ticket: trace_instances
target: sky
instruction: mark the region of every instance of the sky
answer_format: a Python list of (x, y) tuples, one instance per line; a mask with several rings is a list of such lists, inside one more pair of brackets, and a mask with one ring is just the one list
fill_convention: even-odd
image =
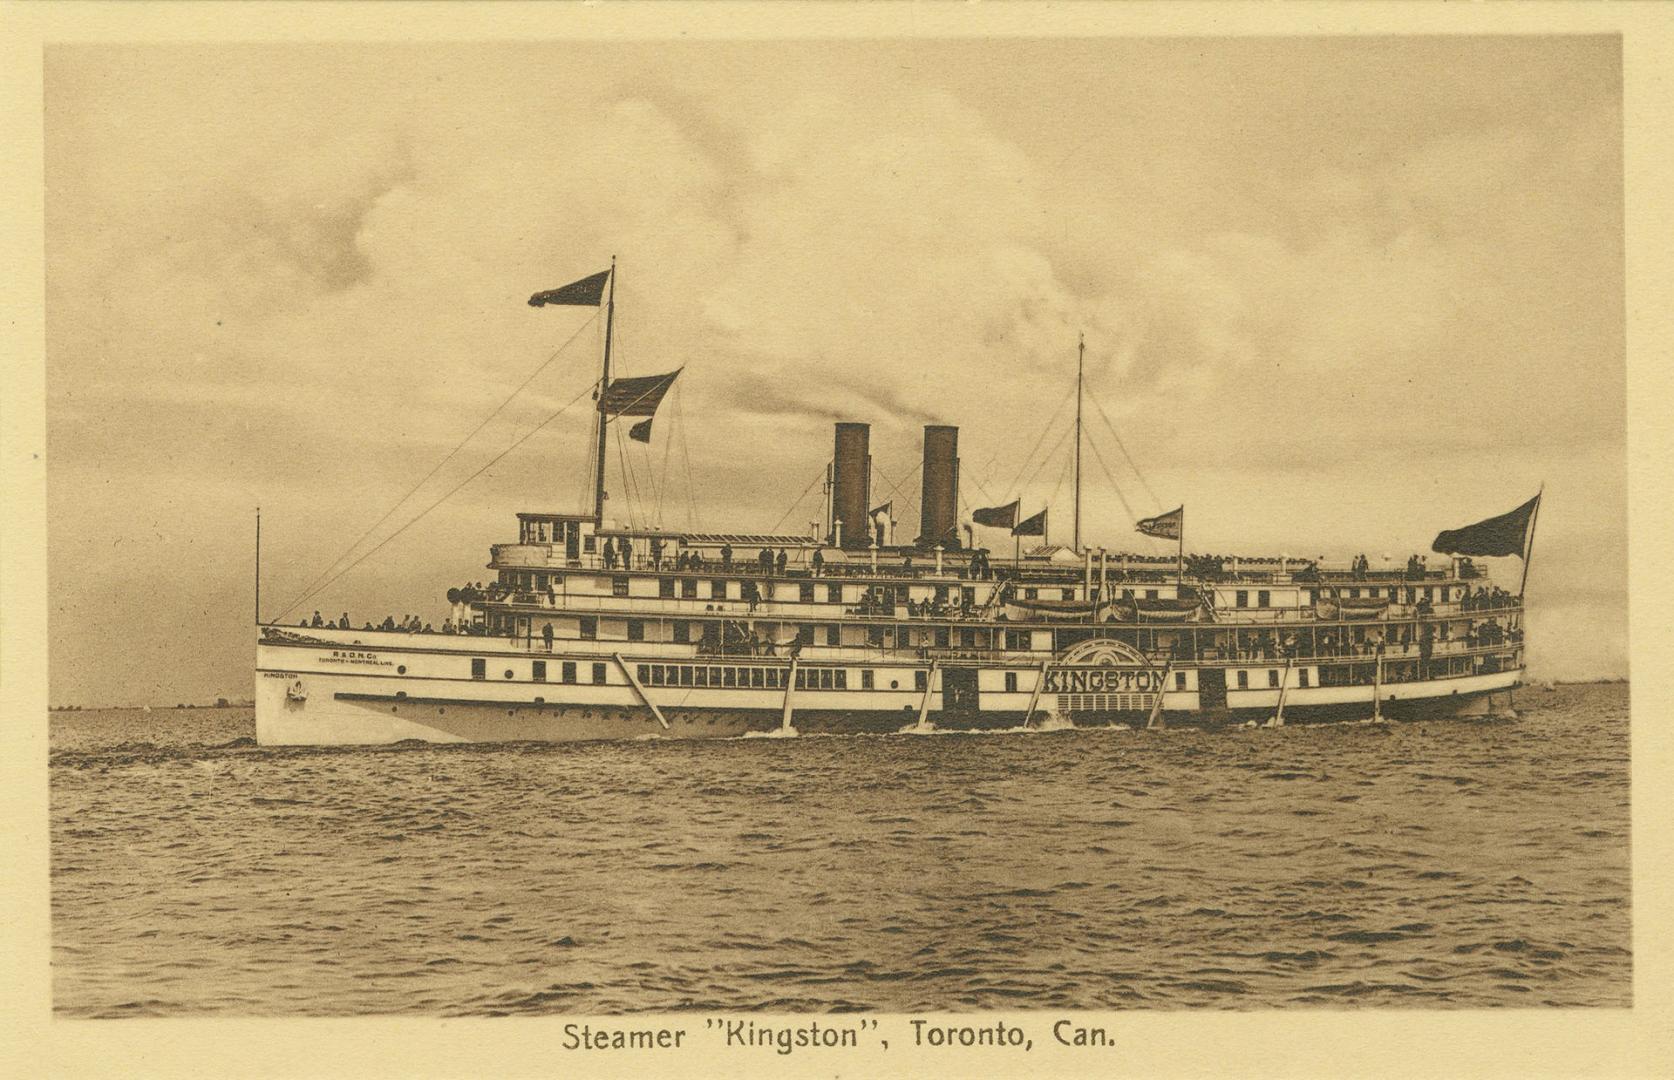
[[(378, 550), (290, 614), (446, 617), (446, 587), (486, 577), (487, 545), (514, 539), (517, 510), (579, 511), (587, 499), (588, 402), (570, 405), (596, 379), (602, 328), (592, 308), (529, 308), (526, 298), (619, 262), (615, 362), (619, 375), (685, 369), (646, 446), (629, 448), (633, 482), (612, 476), (609, 517), (676, 528), (806, 531), (837, 419), (871, 422), (878, 502), (893, 496), (902, 536), (915, 533), (921, 426), (958, 424), (966, 508), (1022, 498), (1025, 512), (1050, 505), (1054, 541), (1070, 536), (1069, 423), (1079, 334), (1086, 338), (1083, 540), (1115, 550), (1162, 551), (1131, 520), (1184, 504), (1188, 551), (1404, 561), (1440, 531), (1513, 508), (1545, 486), (1529, 588), (1533, 678), (1626, 676), (1626, 490), (1621, 61), (1614, 36), (487, 44), (483, 45), (50, 46), (45, 57), (50, 698), (55, 704), (160, 704), (251, 696), (254, 507), (263, 515), (262, 615), (273, 619), (344, 554)], [(1515, 589), (1520, 561), (1493, 566)]]

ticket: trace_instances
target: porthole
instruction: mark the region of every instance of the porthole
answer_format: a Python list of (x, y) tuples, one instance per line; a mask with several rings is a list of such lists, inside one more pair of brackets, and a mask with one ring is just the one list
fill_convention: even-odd
[(405, 691), (397, 691), (395, 696), (399, 699), (404, 699), (408, 696)]
[(506, 669), (504, 673), (504, 678), (509, 679), (507, 680), (514, 678), (514, 673), (512, 669)]
[(544, 704), (546, 699), (542, 696), (537, 696), (534, 700), (536, 704)]
[(399, 665), (397, 669), (398, 674), (404, 675), (407, 671), (406, 665)]
[(899, 682), (896, 680), (891, 680), (890, 685), (891, 689), (899, 689)]

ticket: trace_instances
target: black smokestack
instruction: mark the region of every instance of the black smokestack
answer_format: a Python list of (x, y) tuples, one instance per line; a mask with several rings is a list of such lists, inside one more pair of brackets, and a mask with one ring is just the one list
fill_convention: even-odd
[(958, 502), (958, 482), (957, 427), (944, 425), (927, 425), (924, 429), (921, 512), (921, 533), (916, 543), (922, 547), (933, 547), (939, 544), (950, 550), (962, 547), (957, 526)]
[(869, 446), (869, 424), (839, 421), (835, 426), (835, 441), (832, 478), (833, 490), (832, 504), (833, 528), (829, 541), (837, 544), (837, 522), (841, 522), (840, 545), (844, 549), (865, 548), (868, 542), (869, 479), (870, 469)]

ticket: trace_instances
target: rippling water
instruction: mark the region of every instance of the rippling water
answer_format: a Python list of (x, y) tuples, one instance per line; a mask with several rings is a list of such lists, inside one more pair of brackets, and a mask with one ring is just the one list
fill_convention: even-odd
[(1039, 1008), (1630, 1005), (1628, 688), (1610, 685), (1519, 692), (1517, 719), (1217, 733), (1098, 731), (752, 739), (724, 742), (270, 750), (255, 747), (249, 710), (57, 713), (51, 719), (54, 992), (60, 1015), (617, 1013), (641, 1010), (911, 1011)]

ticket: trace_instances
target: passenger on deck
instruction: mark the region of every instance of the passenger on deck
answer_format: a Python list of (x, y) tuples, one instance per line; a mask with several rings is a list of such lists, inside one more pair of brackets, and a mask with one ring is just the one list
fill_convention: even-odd
[(721, 562), (723, 570), (730, 570), (732, 565), (733, 551), (729, 543), (724, 543), (720, 550)]
[(822, 574), (825, 561), (822, 552), (816, 549), (812, 558), (812, 562), (813, 572), (817, 575)]
[(616, 557), (615, 547), (612, 538), (607, 538), (604, 545), (602, 554), (605, 565), (607, 569), (613, 569), (615, 565)]
[(785, 574), (788, 564), (788, 554), (784, 548), (780, 548), (777, 553), (776, 560), (776, 566), (777, 572), (781, 575)]
[(313, 615), (310, 625), (315, 628), (323, 627), (324, 624), (322, 616), (320, 611), (316, 610)]

